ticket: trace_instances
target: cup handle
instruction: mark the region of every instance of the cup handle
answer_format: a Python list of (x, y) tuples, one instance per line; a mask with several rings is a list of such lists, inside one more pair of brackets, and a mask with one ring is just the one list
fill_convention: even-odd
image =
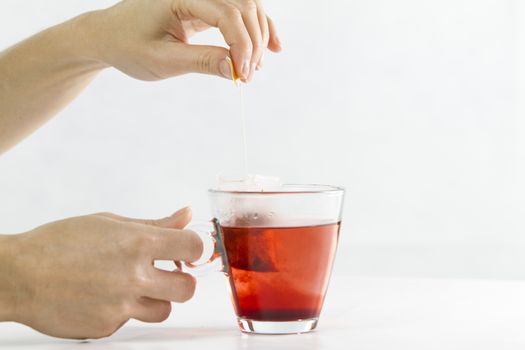
[(192, 223), (185, 228), (193, 231), (198, 234), (203, 242), (204, 249), (201, 258), (192, 263), (187, 262), (178, 263), (179, 269), (196, 277), (207, 275), (216, 271), (227, 273), (228, 269), (226, 255), (219, 224), (217, 219), (214, 219), (209, 222), (201, 223)]

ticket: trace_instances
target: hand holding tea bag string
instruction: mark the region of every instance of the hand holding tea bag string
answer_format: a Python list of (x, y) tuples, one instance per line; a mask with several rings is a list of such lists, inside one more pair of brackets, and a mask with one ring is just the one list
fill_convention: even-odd
[[(147, 1), (125, 1), (119, 4), (113, 12), (109, 11), (97, 21), (104, 23), (113, 23), (110, 28), (95, 26), (98, 30), (96, 35), (102, 37), (108, 35), (107, 30), (115, 30), (110, 34), (111, 40), (101, 40), (97, 55), (105, 62), (131, 76), (145, 80), (155, 80), (192, 72), (218, 75), (229, 79), (233, 76), (226, 58), (230, 55), (233, 60), (235, 72), (241, 80), (246, 82), (251, 80), (256, 69), (261, 69), (263, 65), (264, 51), (266, 47), (275, 52), (281, 51), (281, 47), (273, 22), (265, 13), (260, 0), (180, 0), (178, 1), (160, 1), (164, 6)], [(222, 34), (229, 48), (203, 45), (191, 45), (188, 41), (191, 36), (210, 27), (217, 27)], [(139, 14), (149, 14), (138, 21), (133, 18)]]
[[(262, 69), (265, 49), (277, 52), (282, 48), (272, 21), (266, 14), (260, 0), (125, 0), (107, 9), (86, 13), (66, 22), (48, 29), (0, 53), (0, 154), (30, 134), (62, 109), (82, 91), (99, 72), (108, 67), (113, 67), (134, 78), (144, 80), (160, 80), (188, 73), (204, 73), (231, 79), (235, 72), (242, 81), (248, 82), (253, 78), (255, 69)], [(189, 44), (189, 40), (194, 34), (215, 26), (222, 34), (228, 47)], [(230, 69), (228, 57), (233, 58), (234, 72)]]
[[(265, 13), (260, 0), (125, 0), (107, 9), (87, 13), (48, 29), (0, 53), (0, 154), (21, 141), (56, 114), (76, 97), (100, 71), (111, 66), (136, 79), (157, 80), (192, 72), (211, 74), (231, 79), (233, 75), (227, 58), (232, 57), (237, 75), (246, 82), (251, 80), (256, 69), (262, 67), (264, 48), (277, 52), (281, 47), (272, 22)], [(192, 262), (202, 253), (202, 243), (194, 232), (183, 230), (192, 215), (188, 208), (165, 219), (155, 221), (131, 219), (108, 213), (80, 216), (46, 224), (24, 233), (0, 235), (0, 321), (17, 321), (49, 335), (70, 338), (98, 338), (110, 335), (131, 318), (156, 323), (167, 318), (171, 309), (170, 301), (184, 302), (193, 295), (195, 280), (191, 276), (179, 271), (168, 272), (156, 269), (151, 262), (156, 259)], [(192, 34), (216, 26), (224, 36), (228, 48), (189, 44)]]

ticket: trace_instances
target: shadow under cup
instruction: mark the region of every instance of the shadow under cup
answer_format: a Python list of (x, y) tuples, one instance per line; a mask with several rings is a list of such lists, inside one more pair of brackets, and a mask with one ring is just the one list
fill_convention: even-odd
[(215, 253), (213, 258), (221, 257), (224, 272), (229, 280), (232, 298), (240, 328), (243, 332), (254, 333), (279, 334), (308, 332), (316, 327), (326, 293), (337, 245), (344, 192), (343, 188), (321, 185), (282, 185), (277, 192), (242, 192), (213, 190), (209, 191), (214, 218), (214, 231), (211, 236), (215, 241)]

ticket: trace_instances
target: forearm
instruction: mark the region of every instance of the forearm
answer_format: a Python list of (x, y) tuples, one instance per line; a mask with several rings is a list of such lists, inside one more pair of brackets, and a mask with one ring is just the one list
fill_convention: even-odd
[(95, 40), (92, 35), (93, 30), (90, 26), (90, 14), (85, 14), (44, 31), (0, 53), (0, 154), (5, 151), (30, 134), (43, 124), (63, 108), (80, 93), (105, 65), (95, 59), (94, 48)]
[(16, 317), (17, 302), (16, 287), (16, 276), (14, 259), (16, 258), (16, 244), (15, 246), (16, 236), (4, 235), (0, 235), (0, 322), (5, 321), (14, 321)]

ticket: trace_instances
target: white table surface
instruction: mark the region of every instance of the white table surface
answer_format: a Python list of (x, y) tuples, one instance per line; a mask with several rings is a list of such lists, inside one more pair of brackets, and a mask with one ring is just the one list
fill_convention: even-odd
[(17, 349), (106, 349), (111, 350), (146, 349), (336, 349), (523, 349), (525, 345), (525, 282), (506, 281), (384, 278), (346, 277), (333, 276), (319, 325), (316, 331), (308, 334), (276, 336), (270, 335), (246, 335), (237, 330), (232, 307), (223, 277), (218, 274), (200, 279), (195, 298), (183, 305), (174, 304), (171, 317), (161, 324), (145, 324), (135, 321), (131, 321), (111, 337), (87, 342), (56, 339), (42, 335), (26, 327), (12, 323), (0, 323), (0, 348)]

